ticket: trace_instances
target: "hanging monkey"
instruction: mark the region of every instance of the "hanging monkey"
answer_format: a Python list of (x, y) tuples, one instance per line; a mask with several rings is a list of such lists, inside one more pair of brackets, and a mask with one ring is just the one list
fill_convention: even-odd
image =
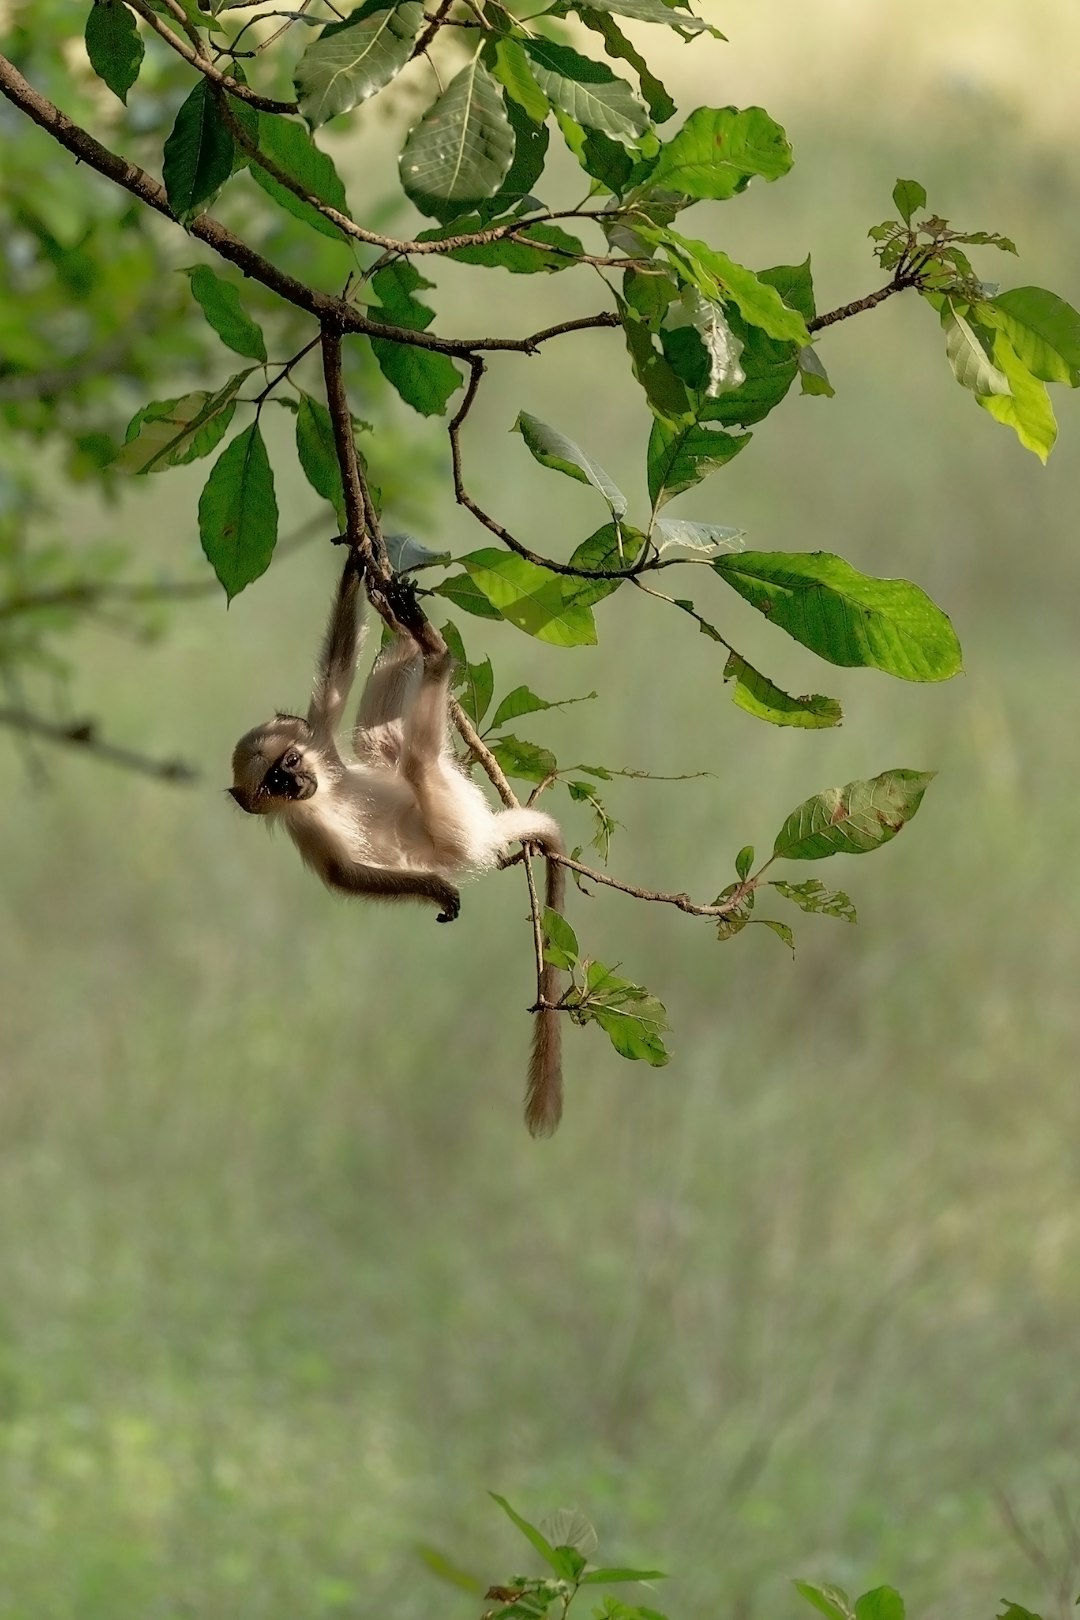
[[(360, 566), (350, 552), (336, 594), (306, 719), (282, 713), (243, 736), (234, 749), (232, 798), (247, 812), (282, 822), (304, 861), (332, 890), (384, 900), (414, 899), (437, 905), (437, 922), (450, 923), (459, 915), (460, 897), (451, 876), (496, 868), (517, 841), (536, 845), (546, 854), (546, 906), (561, 912), (564, 895), (563, 869), (551, 856), (563, 853), (560, 830), (551, 816), (527, 808), (493, 811), (479, 788), (468, 778), (450, 747), (448, 715), (452, 661), (449, 653), (423, 654), (411, 636), (399, 630), (375, 663), (362, 694), (352, 734), (353, 761), (341, 758), (336, 739), (364, 637)], [(544, 1006), (536, 1013), (524, 1115), (533, 1136), (553, 1133), (562, 1109), (560, 1013)], [(540, 1000), (557, 1000), (556, 969), (544, 965)]]

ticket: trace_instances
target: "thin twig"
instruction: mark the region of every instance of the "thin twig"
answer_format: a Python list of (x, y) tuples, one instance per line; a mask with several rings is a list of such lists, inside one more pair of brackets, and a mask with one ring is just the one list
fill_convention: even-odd
[(918, 285), (918, 273), (897, 274), (887, 285), (867, 295), (824, 314), (813, 317), (806, 324), (809, 332), (815, 332), (874, 308), (888, 298)]
[(543, 934), (540, 904), (533, 871), (530, 850), (526, 847), (523, 851), (523, 864), (528, 891), (534, 948), (536, 979), (536, 1000), (530, 1011), (542, 1011), (548, 1006), (543, 994), (544, 954)]
[(72, 745), (82, 748), (106, 762), (162, 779), (179, 782), (193, 782), (199, 774), (183, 760), (157, 760), (125, 747), (107, 742), (98, 737), (95, 721), (89, 720), (72, 723), (55, 722), (26, 710), (4, 707), (0, 711), (0, 726), (60, 744)]
[[(596, 883), (645, 901), (670, 904), (689, 915), (708, 917), (724, 917), (737, 909), (751, 890), (757, 887), (760, 873), (740, 884), (722, 901), (712, 905), (704, 905), (693, 902), (688, 894), (650, 890), (615, 879), (606, 873), (590, 867), (567, 855), (548, 853), (547, 858)], [(523, 859), (522, 854), (516, 854), (503, 862), (504, 867), (514, 865)]]
[(414, 46), (410, 56), (410, 61), (425, 54), (443, 25), (454, 4), (454, 0), (441, 0), (434, 13), (425, 13), (427, 25)]
[[(214, 84), (261, 110), (274, 113), (296, 113), (299, 104), (266, 97), (221, 72), (202, 52), (202, 42), (196, 30), (189, 30), (190, 43), (177, 35), (153, 10), (146, 0), (125, 0), (131, 7), (163, 40), (167, 45)], [(188, 32), (187, 21), (180, 6), (173, 7), (170, 0), (166, 0), (178, 21), (182, 19)]]

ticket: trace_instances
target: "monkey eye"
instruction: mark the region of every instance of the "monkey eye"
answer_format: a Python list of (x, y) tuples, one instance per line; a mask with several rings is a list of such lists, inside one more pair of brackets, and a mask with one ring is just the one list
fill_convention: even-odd
[(293, 769), (300, 763), (300, 754), (295, 750), (291, 750), (284, 756), (283, 763), (286, 768)]

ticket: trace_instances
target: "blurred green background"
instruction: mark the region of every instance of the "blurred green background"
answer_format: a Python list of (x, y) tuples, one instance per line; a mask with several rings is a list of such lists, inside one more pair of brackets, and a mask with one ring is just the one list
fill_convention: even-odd
[[(853, 893), (860, 926), (803, 918), (795, 961), (762, 929), (719, 947), (707, 925), (609, 893), (571, 899), (581, 942), (663, 996), (674, 1024), (672, 1066), (659, 1072), (622, 1062), (596, 1031), (568, 1032), (566, 1121), (552, 1143), (533, 1143), (519, 1124), (532, 971), (520, 873), (475, 883), (452, 932), (415, 914), (335, 904), (223, 797), (231, 742), (271, 705), (301, 702), (336, 560), (315, 548), (283, 560), (227, 612), (216, 596), (176, 611), (170, 636), (150, 652), (90, 630), (80, 636), (74, 702), (130, 744), (199, 761), (200, 785), (173, 789), (64, 754), (40, 789), (7, 736), (0, 1028), (0, 1613), (30, 1620), (277, 1620), (475, 1615), (477, 1601), (436, 1583), (413, 1552), (423, 1539), (494, 1580), (524, 1562), (522, 1547), (484, 1494), (497, 1489), (531, 1517), (577, 1504), (597, 1522), (605, 1562), (652, 1561), (678, 1575), (654, 1600), (680, 1620), (796, 1613), (790, 1576), (899, 1585), (917, 1614), (985, 1620), (1003, 1592), (1054, 1615), (1066, 1608), (1005, 1528), (995, 1495), (1005, 1493), (1069, 1588), (1068, 1557), (1054, 1499), (1080, 1507), (1080, 957), (1075, 843), (1080, 713), (1076, 520), (1080, 411), (1057, 390), (1063, 439), (1046, 470), (953, 385), (931, 311), (901, 299), (831, 332), (821, 346), (838, 398), (788, 400), (739, 459), (675, 511), (747, 529), (753, 547), (837, 550), (868, 571), (917, 579), (955, 618), (967, 674), (938, 689), (822, 667), (717, 588), (695, 596), (779, 682), (840, 696), (848, 718), (838, 733), (778, 733), (734, 709), (721, 682), (722, 654), (676, 614), (624, 592), (599, 611), (600, 649), (559, 653), (458, 614), (471, 653), (554, 699), (600, 688), (601, 700), (519, 726), (566, 758), (716, 775), (703, 781), (614, 785), (616, 875), (711, 898), (743, 843), (767, 844), (790, 807), (817, 789), (898, 765), (941, 771), (915, 825), (874, 860), (818, 870)], [(922, 179), (940, 213), (1015, 237), (1022, 261), (979, 259), (985, 275), (1080, 294), (1078, 18), (1069, 0), (877, 7), (836, 0), (733, 0), (715, 12), (732, 43), (661, 52), (681, 104), (763, 101), (794, 140), (794, 174), (690, 222), (747, 264), (813, 259), (820, 309), (878, 285), (865, 238), (899, 174)], [(476, 490), (540, 549), (563, 555), (601, 519), (590, 493), (540, 470), (506, 429), (524, 407), (579, 439), (640, 497), (648, 421), (607, 334), (497, 363), (467, 439)], [(195, 571), (198, 466), (134, 486), (117, 512), (78, 492), (65, 498), (73, 534), (132, 540), (139, 573)], [(440, 330), (521, 329), (596, 303), (590, 285), (440, 269)], [(478, 544), (440, 466), (424, 539), (463, 551)], [(308, 516), (312, 499), (283, 455), (276, 476), (286, 524)], [(360, 202), (369, 160), (346, 146), (339, 163)]]

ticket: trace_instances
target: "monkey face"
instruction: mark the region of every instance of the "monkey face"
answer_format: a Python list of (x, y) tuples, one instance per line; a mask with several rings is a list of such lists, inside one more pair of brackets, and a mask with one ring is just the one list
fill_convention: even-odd
[(317, 792), (319, 783), (309, 742), (310, 732), (306, 722), (296, 717), (279, 715), (275, 720), (249, 733), (238, 743), (233, 756), (234, 785), (227, 791), (247, 813), (261, 815), (277, 813), (292, 804), (308, 800)]

